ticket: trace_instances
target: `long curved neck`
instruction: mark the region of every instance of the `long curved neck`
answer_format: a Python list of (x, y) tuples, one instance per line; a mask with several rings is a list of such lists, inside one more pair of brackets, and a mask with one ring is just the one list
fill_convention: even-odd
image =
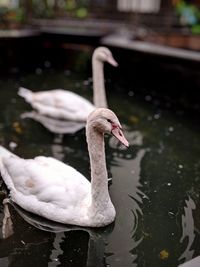
[(104, 74), (103, 69), (104, 65), (101, 61), (94, 57), (93, 56), (92, 60), (93, 82), (93, 100), (95, 107), (107, 108), (107, 104), (105, 88), (104, 81)]
[(87, 125), (86, 130), (87, 139), (89, 155), (90, 159), (91, 173), (91, 188), (92, 202), (92, 206), (96, 209), (103, 209), (103, 207), (107, 205), (107, 204), (110, 200), (110, 198), (108, 190), (108, 177), (107, 172), (105, 155), (104, 136), (92, 127), (92, 125)]

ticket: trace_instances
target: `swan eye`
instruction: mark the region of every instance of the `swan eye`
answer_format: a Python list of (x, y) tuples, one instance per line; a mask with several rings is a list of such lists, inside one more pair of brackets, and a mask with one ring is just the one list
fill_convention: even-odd
[(110, 123), (111, 123), (113, 122), (109, 119), (106, 120)]

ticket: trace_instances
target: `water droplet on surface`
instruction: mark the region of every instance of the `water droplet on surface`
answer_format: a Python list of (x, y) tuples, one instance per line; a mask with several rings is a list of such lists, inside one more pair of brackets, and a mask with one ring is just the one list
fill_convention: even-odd
[(42, 69), (41, 68), (37, 68), (35, 71), (35, 72), (37, 75), (41, 75), (42, 73)]
[(79, 88), (80, 87), (80, 83), (76, 82), (75, 85), (76, 88)]
[(155, 114), (154, 117), (154, 119), (159, 119), (160, 118), (160, 114)]
[(146, 95), (145, 98), (146, 101), (151, 101), (152, 97), (150, 95)]
[(52, 65), (51, 64), (49, 61), (45, 61), (44, 64), (45, 67), (48, 68)]
[(83, 81), (83, 85), (88, 86), (89, 85), (89, 81), (88, 80), (84, 80), (86, 81)]
[(175, 129), (171, 126), (167, 129), (171, 132), (175, 131), (173, 130)]
[(133, 91), (129, 91), (128, 94), (128, 95), (132, 97), (133, 95), (134, 97), (134, 92)]
[(147, 119), (148, 121), (152, 121), (152, 116), (148, 116)]
[(71, 71), (69, 70), (65, 70), (64, 74), (67, 76), (69, 76), (71, 73)]

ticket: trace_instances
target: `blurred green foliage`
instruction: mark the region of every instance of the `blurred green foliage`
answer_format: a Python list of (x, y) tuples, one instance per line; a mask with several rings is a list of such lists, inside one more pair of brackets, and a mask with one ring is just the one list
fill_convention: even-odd
[(69, 15), (82, 19), (87, 17), (88, 15), (88, 6), (89, 2), (86, 0), (78, 0), (80, 1), (72, 0), (66, 0), (65, 6), (65, 10), (67, 11)]
[(32, 0), (32, 11), (33, 17), (40, 18), (50, 18), (54, 17), (54, 9), (52, 4), (50, 4), (48, 0)]
[(180, 0), (180, 2), (179, 0), (175, 6), (175, 9), (176, 13), (179, 17), (180, 24), (184, 26), (188, 26), (191, 28), (191, 32), (196, 34), (200, 34), (200, 10), (196, 5), (192, 4), (186, 3), (186, 1)]
[(17, 24), (19, 25), (25, 22), (25, 12), (24, 8), (21, 7), (17, 8), (0, 7), (0, 19), (1, 27), (3, 28), (7, 27), (11, 24)]
[(82, 18), (86, 18), (88, 15), (88, 5), (89, 1), (87, 0), (56, 0), (52, 1), (44, 0), (32, 0), (33, 6), (33, 15), (36, 17), (45, 18), (49, 18), (54, 17), (58, 15)]
[(31, 17), (40, 18), (53, 18), (59, 16), (65, 16), (74, 17), (82, 19), (86, 18), (88, 16), (88, 12), (89, 0), (27, 0), (29, 1), (23, 0), (19, 0), (19, 8), (12, 8), (8, 5), (0, 5), (0, 22), (2, 27), (8, 27), (8, 24), (14, 22), (19, 23), (23, 23)]

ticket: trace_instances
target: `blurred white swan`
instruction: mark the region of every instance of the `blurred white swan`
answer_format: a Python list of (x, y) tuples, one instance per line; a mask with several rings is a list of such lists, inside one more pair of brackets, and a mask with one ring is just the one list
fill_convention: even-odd
[(64, 134), (68, 133), (69, 134), (73, 134), (84, 128), (85, 124), (86, 123), (81, 121), (63, 120), (57, 119), (46, 116), (43, 115), (35, 111), (30, 111), (32, 112), (26, 112), (22, 113), (20, 117), (23, 119), (28, 118), (34, 119), (34, 120), (39, 122), (47, 129), (51, 132), (57, 134)]
[(105, 157), (104, 144), (104, 133), (110, 133), (116, 137), (123, 145), (128, 146), (128, 142), (123, 135), (119, 121), (115, 114), (110, 110), (104, 108), (100, 108), (93, 111), (88, 117), (86, 128), (86, 135), (90, 159), (91, 171), (91, 183), (80, 173), (73, 168), (53, 158), (49, 157), (40, 156), (33, 159), (22, 159), (8, 151), (4, 147), (0, 146), (0, 171), (3, 179), (10, 191), (10, 199), (26, 210), (44, 217), (48, 219), (62, 223), (91, 227), (99, 227), (107, 225), (114, 221), (116, 212), (109, 195), (108, 188), (108, 181)]
[(51, 118), (78, 121), (85, 122), (88, 116), (92, 110), (96, 107), (100, 107), (107, 108), (107, 104), (104, 83), (104, 75), (103, 68), (104, 62), (107, 62), (114, 66), (118, 65), (114, 59), (111, 52), (108, 48), (104, 47), (98, 47), (94, 52), (92, 58), (93, 80), (93, 95), (94, 105), (84, 98), (72, 92), (61, 89), (49, 90), (50, 91), (33, 92), (28, 89), (21, 87), (19, 89), (18, 94), (24, 98), (26, 102), (30, 103), (33, 108), (36, 109), (39, 114), (51, 117)]

